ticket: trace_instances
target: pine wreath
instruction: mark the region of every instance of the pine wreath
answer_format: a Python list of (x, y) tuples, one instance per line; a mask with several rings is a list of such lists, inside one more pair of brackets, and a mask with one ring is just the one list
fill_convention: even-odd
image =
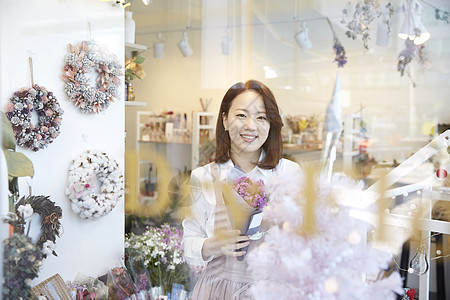
[[(15, 92), (7, 105), (5, 114), (10, 121), (15, 135), (17, 144), (20, 146), (28, 148), (34, 151), (45, 148), (49, 144), (60, 134), (60, 125), (62, 120), (63, 110), (60, 106), (54, 94), (43, 86), (34, 84), (32, 88), (23, 88)], [(34, 110), (38, 116), (38, 124), (32, 124), (32, 113)]]
[(26, 217), (21, 206), (25, 207), (29, 204), (32, 209), (32, 213), (36, 213), (40, 215), (41, 219), (41, 234), (36, 244), (43, 252), (43, 257), (46, 258), (48, 254), (52, 254), (58, 256), (54, 250), (55, 246), (56, 237), (60, 237), (60, 230), (61, 224), (59, 220), (62, 218), (62, 211), (61, 207), (55, 205), (55, 203), (48, 198), (50, 197), (41, 195), (39, 196), (34, 196), (22, 197), (15, 206), (18, 218), (14, 231), (17, 232), (24, 233), (25, 221)]

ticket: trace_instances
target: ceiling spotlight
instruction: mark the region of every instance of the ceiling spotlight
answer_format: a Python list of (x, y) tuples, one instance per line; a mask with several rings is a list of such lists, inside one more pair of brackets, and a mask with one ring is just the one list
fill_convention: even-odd
[(308, 29), (305, 22), (303, 22), (301, 27), (294, 36), (295, 39), (299, 47), (304, 51), (310, 49), (312, 46), (312, 44), (308, 36)]
[(153, 44), (154, 56), (154, 58), (161, 59), (164, 57), (164, 49), (165, 45), (163, 41), (161, 39), (161, 33), (158, 33), (157, 38), (158, 36), (158, 41)]
[(185, 57), (189, 56), (193, 54), (193, 51), (188, 42), (188, 38), (186, 30), (185, 32), (184, 30), (183, 37), (178, 44), (178, 46), (180, 50), (184, 57)]
[(267, 79), (271, 79), (279, 77), (278, 76), (277, 72), (269, 66), (264, 66), (263, 69), (265, 74), (265, 78)]
[(149, 5), (150, 1), (151, 0), (142, 0), (143, 4), (147, 6)]
[(127, 8), (125, 7), (131, 6), (131, 4), (129, 1), (128, 4), (126, 0), (121, 1), (123, 0), (99, 0), (102, 2), (115, 2), (116, 5), (120, 5), (123, 8)]
[(402, 7), (405, 16), (405, 20), (398, 35), (399, 38), (405, 39), (409, 39), (413, 41), (415, 45), (419, 45), (425, 43), (430, 37), (430, 33), (428, 32), (423, 24), (422, 19), (423, 6), (416, 0), (405, 0), (405, 1)]

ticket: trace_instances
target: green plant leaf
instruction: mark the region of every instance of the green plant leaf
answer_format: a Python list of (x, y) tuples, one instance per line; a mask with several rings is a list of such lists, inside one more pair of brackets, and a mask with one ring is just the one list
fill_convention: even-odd
[(141, 56), (137, 56), (134, 60), (135, 63), (137, 64), (141, 64), (145, 61), (145, 57)]
[(8, 168), (8, 175), (14, 177), (23, 177), (27, 176), (34, 177), (34, 168), (31, 160), (22, 153), (9, 150), (3, 149), (7, 164)]
[(141, 80), (142, 80), (142, 78), (136, 74), (133, 70), (129, 69), (127, 69), (125, 75), (126, 79), (129, 80), (133, 80), (134, 78), (135, 77)]
[(2, 134), (2, 146), (6, 149), (10, 149), (15, 150), (16, 145), (14, 131), (13, 133), (12, 127), (10, 122), (7, 118), (4, 112), (1, 112), (2, 124), (1, 122)]

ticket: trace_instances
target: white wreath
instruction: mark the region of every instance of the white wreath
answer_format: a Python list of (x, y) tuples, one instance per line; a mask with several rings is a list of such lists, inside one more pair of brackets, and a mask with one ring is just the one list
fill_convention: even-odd
[[(77, 158), (73, 160), (69, 168), (69, 182), (65, 192), (71, 202), (72, 210), (82, 218), (90, 220), (95, 220), (109, 213), (122, 198), (124, 193), (123, 184), (123, 174), (116, 161), (112, 159), (104, 152), (97, 150), (88, 150)], [(97, 189), (97, 182), (100, 184)]]
[[(66, 57), (63, 78), (65, 82), (64, 87), (66, 93), (70, 100), (85, 113), (98, 113), (108, 107), (110, 103), (119, 98), (121, 81), (119, 77), (123, 75), (122, 66), (115, 55), (105, 52), (94, 40), (83, 41), (74, 46), (70, 44), (68, 46), (69, 53)], [(92, 70), (98, 74), (95, 85), (91, 85), (88, 75)]]

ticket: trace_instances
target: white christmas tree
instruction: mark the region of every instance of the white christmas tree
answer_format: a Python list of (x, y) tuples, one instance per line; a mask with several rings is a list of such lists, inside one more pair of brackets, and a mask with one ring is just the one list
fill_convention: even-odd
[[(365, 234), (369, 228), (367, 224), (349, 216), (350, 203), (361, 202), (363, 184), (344, 177), (333, 176), (330, 183), (325, 174), (312, 176), (306, 172), (301, 174), (278, 177), (272, 177), (265, 187), (270, 196), (269, 205), (264, 209), (265, 218), (271, 225), (263, 243), (246, 257), (250, 269), (261, 276), (259, 281), (251, 287), (251, 291), (256, 299), (374, 299), (396, 299), (396, 293), (403, 294), (402, 283), (399, 273), (395, 272), (383, 278), (384, 271), (392, 260), (392, 254), (376, 248), (371, 243), (366, 241)], [(313, 230), (305, 231), (305, 222), (314, 222)], [(313, 203), (313, 214), (308, 216), (305, 212)], [(380, 275), (379, 279), (372, 275)]]

